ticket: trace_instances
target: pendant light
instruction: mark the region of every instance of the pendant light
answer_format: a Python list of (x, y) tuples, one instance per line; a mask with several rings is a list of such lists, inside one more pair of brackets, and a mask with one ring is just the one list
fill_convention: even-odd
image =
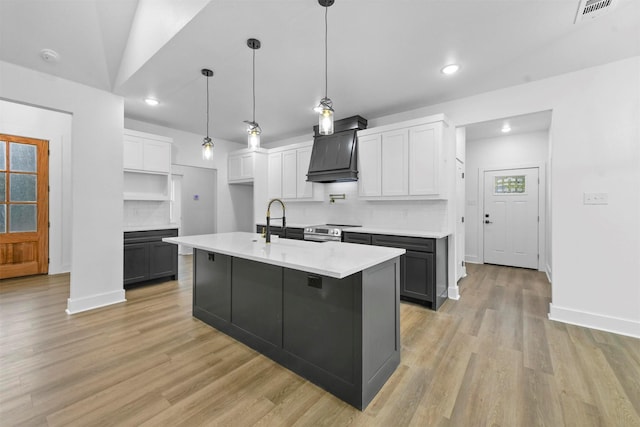
[(213, 76), (213, 71), (209, 69), (202, 69), (200, 73), (206, 77), (206, 88), (207, 92), (206, 99), (206, 136), (203, 140), (202, 149), (202, 156), (203, 160), (211, 161), (213, 157), (213, 149), (214, 145), (212, 140), (209, 136), (209, 78)]
[(261, 47), (261, 44), (259, 40), (253, 38), (247, 39), (247, 46), (252, 49), (253, 53), (253, 66), (252, 70), (253, 76), (253, 84), (252, 82), (253, 90), (253, 94), (252, 98), (253, 106), (253, 113), (251, 121), (243, 121), (247, 124), (248, 142), (248, 148), (254, 150), (260, 147), (260, 139), (261, 129), (259, 125), (255, 120), (255, 51)]
[(332, 100), (327, 97), (328, 87), (327, 46), (328, 34), (327, 17), (328, 8), (334, 3), (334, 0), (318, 0), (318, 3), (325, 8), (325, 85), (325, 95), (320, 102), (314, 109), (319, 115), (319, 134), (324, 135), (330, 135), (334, 133), (334, 113)]

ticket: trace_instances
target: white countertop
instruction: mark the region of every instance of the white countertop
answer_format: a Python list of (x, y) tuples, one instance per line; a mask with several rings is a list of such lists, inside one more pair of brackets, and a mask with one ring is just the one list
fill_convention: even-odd
[(124, 232), (139, 231), (159, 230), (172, 229), (177, 229), (179, 228), (178, 224), (172, 223), (167, 224), (157, 225), (134, 226), (124, 226), (123, 229)]
[(434, 239), (443, 238), (449, 236), (452, 232), (433, 232), (418, 230), (383, 228), (367, 227), (360, 227), (346, 228), (342, 231), (349, 232), (389, 235), (413, 237), (430, 238), (436, 238)]
[(261, 239), (259, 234), (240, 232), (165, 238), (163, 241), (255, 261), (332, 277), (340, 279), (405, 254), (404, 249), (335, 242), (327, 242), (321, 243), (280, 238), (272, 239), (272, 243), (267, 244)]
[[(393, 235), (398, 236), (429, 238), (433, 238), (437, 239), (446, 237), (452, 234), (451, 232), (439, 232), (409, 229), (380, 228), (365, 226), (359, 227), (351, 227), (343, 229), (343, 231), (350, 232), (355, 232), (371, 234)], [(318, 225), (315, 223), (311, 224), (287, 223), (287, 227), (294, 228), (305, 228), (309, 226)], [(272, 226), (281, 227), (279, 220), (278, 219)], [(266, 223), (258, 223), (256, 224), (266, 226)]]

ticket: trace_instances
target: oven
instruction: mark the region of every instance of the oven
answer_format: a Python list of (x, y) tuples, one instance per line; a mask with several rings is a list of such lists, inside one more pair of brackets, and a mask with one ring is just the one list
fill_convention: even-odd
[(335, 224), (324, 224), (322, 225), (318, 225), (305, 227), (304, 232), (304, 240), (318, 242), (327, 242), (331, 241), (336, 242), (341, 242), (343, 235), (343, 228), (360, 227), (357, 225)]

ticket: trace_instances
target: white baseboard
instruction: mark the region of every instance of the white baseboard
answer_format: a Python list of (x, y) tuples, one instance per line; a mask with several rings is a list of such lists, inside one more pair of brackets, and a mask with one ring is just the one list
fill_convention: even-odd
[(465, 263), (478, 264), (483, 264), (483, 261), (478, 258), (480, 257), (476, 256), (472, 256), (466, 255), (465, 258)]
[(68, 300), (68, 305), (66, 311), (67, 314), (74, 314), (122, 302), (126, 302), (125, 293), (124, 289), (116, 291), (94, 295), (86, 297), (74, 299), (70, 298)]
[(546, 268), (545, 272), (549, 283), (552, 283), (552, 273), (551, 266), (548, 264), (546, 264)]
[(570, 309), (556, 306), (550, 303), (549, 319), (552, 320), (585, 327), (637, 338), (640, 338), (640, 322), (636, 321), (580, 311)]
[(448, 290), (448, 297), (449, 299), (458, 300), (460, 299), (459, 290), (458, 286), (453, 286), (455, 287), (449, 287)]

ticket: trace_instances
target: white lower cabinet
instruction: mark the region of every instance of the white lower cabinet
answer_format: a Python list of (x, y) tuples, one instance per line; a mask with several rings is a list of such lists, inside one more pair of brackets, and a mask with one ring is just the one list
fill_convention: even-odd
[(358, 135), (359, 198), (377, 200), (446, 199), (445, 168), (446, 159), (443, 155), (444, 128), (446, 124), (442, 116), (435, 116), (438, 120), (416, 120), (360, 131)]
[(314, 183), (306, 181), (311, 156), (312, 144), (301, 144), (294, 148), (284, 149), (272, 152), (268, 156), (268, 179), (267, 186), (269, 199), (280, 198), (287, 201), (305, 201), (322, 200), (323, 194), (321, 184)]

